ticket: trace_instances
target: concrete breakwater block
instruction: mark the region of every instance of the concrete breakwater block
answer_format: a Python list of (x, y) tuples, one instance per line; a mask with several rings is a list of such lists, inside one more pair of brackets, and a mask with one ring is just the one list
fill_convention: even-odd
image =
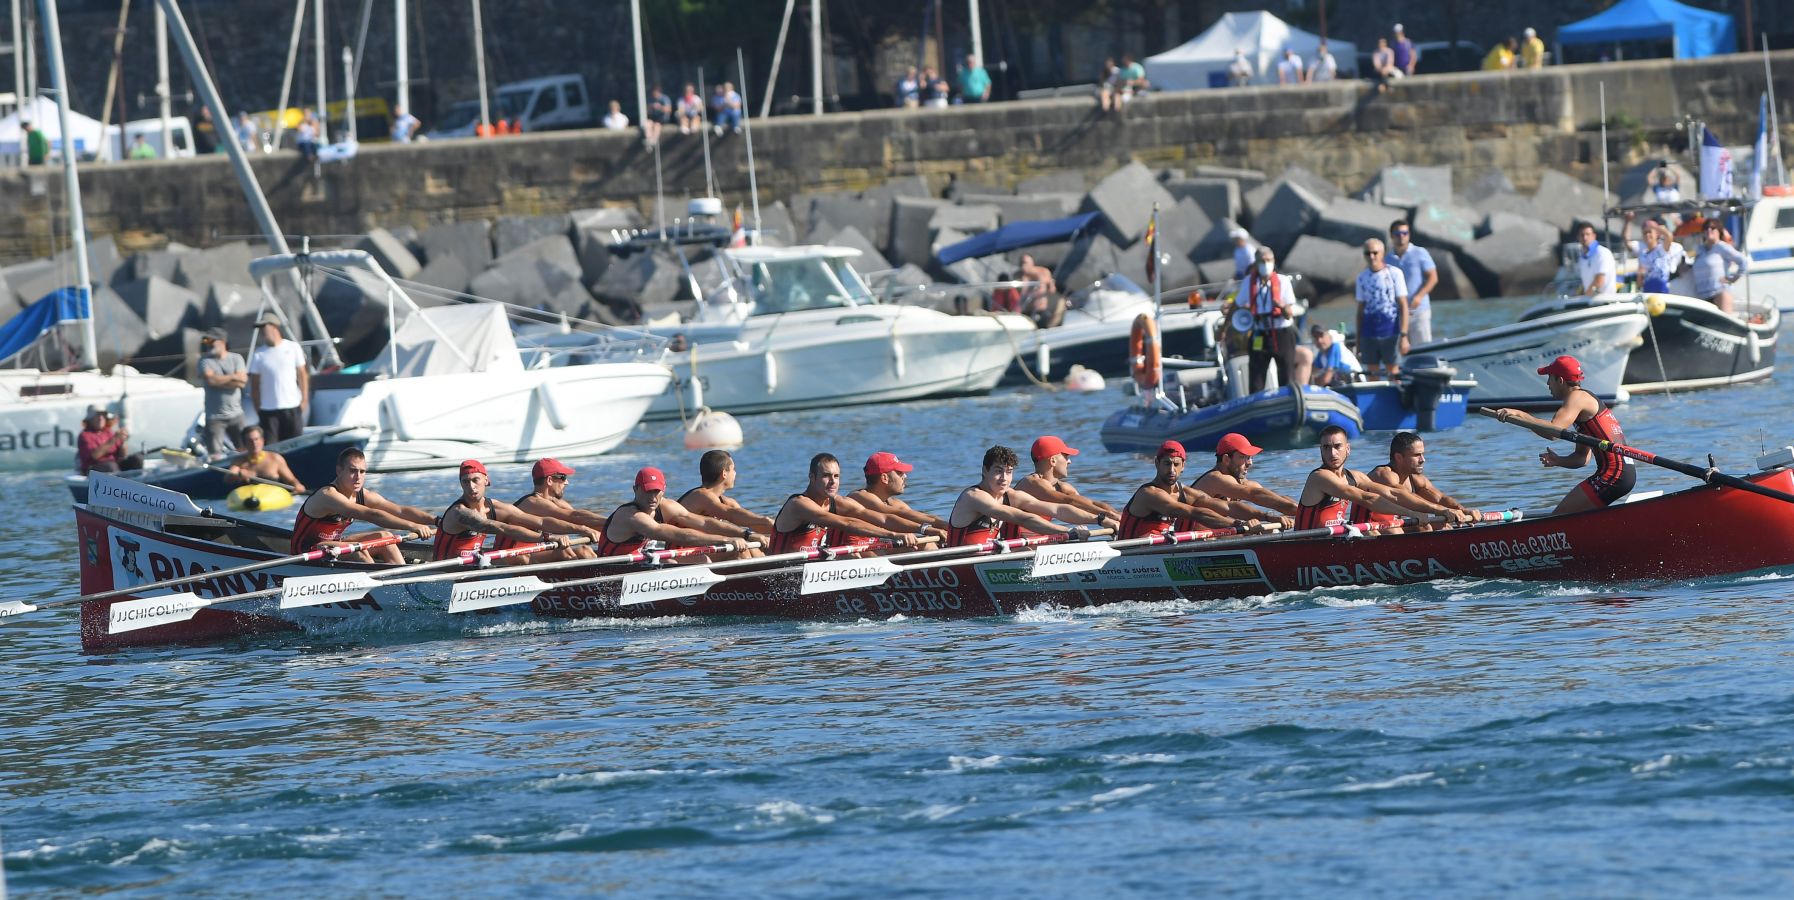
[(1083, 173), (1073, 170), (1064, 170), (1025, 178), (1017, 183), (1015, 192), (1018, 196), (1022, 195), (1052, 193), (1073, 193), (1081, 195), (1088, 189), (1088, 183)]
[(998, 228), (1001, 211), (999, 207), (989, 204), (949, 205), (938, 208), (930, 219), (929, 228), (934, 232), (949, 229), (971, 236)]
[(1363, 198), (1389, 206), (1411, 208), (1427, 202), (1438, 203), (1449, 202), (1453, 196), (1450, 167), (1444, 166), (1423, 166), (1397, 165), (1383, 168), (1369, 182), (1362, 193)]
[(662, 250), (615, 259), (592, 289), (593, 296), (611, 306), (614, 312), (626, 321), (634, 322), (641, 309), (652, 304), (670, 302), (679, 295), (683, 275), (678, 262)]
[(1591, 221), (1599, 226), (1604, 210), (1617, 204), (1617, 198), (1610, 194), (1604, 194), (1602, 190), (1554, 170), (1545, 170), (1542, 176), (1540, 186), (1531, 199), (1539, 218), (1556, 226), (1567, 234), (1576, 221)]
[(356, 248), (365, 251), (394, 279), (407, 280), (413, 278), (422, 267), (417, 259), (399, 238), (385, 229), (375, 228), (355, 244)]
[(1498, 212), (1511, 214), (1542, 222), (1544, 218), (1529, 196), (1517, 194), (1496, 194), (1470, 204), (1471, 208), (1487, 216)]
[(118, 284), (130, 281), (140, 281), (157, 278), (174, 283), (180, 257), (191, 249), (171, 242), (167, 248), (141, 251), (130, 258), (128, 265), (121, 267), (115, 275), (112, 283)]
[(851, 192), (828, 192), (808, 195), (806, 211), (802, 223), (806, 234), (818, 231), (826, 225), (836, 230), (852, 226), (867, 236), (876, 236), (879, 230), (878, 220), (881, 214), (880, 210), (888, 200), (869, 202)]
[(1403, 210), (1360, 200), (1341, 199), (1326, 206), (1317, 217), (1313, 231), (1315, 236), (1347, 244), (1360, 244), (1371, 238), (1379, 238), (1387, 243), (1389, 223), (1406, 216)]
[(1212, 165), (1199, 165), (1187, 170), (1186, 177), (1199, 178), (1222, 178), (1236, 182), (1240, 187), (1242, 194), (1255, 188), (1271, 180), (1264, 171)]
[[(769, 204), (762, 204), (760, 212), (760, 240), (763, 245), (772, 246), (790, 246), (798, 243), (800, 236), (789, 211), (782, 201), (775, 201)], [(753, 228), (751, 209), (747, 214), (748, 225)]]
[(1559, 230), (1555, 225), (1518, 214), (1496, 211), (1486, 215), (1478, 228), (1478, 237), (1499, 233), (1521, 232), (1544, 244), (1558, 244), (1562, 242)]
[[(126, 267), (128, 261), (118, 251), (114, 238), (110, 235), (88, 242), (88, 259), (90, 275), (93, 284), (110, 284), (118, 277), (120, 270)], [(70, 273), (69, 279), (71, 283), (75, 265), (73, 248), (56, 253), (50, 260), (58, 270)], [(174, 244), (177, 249), (182, 245)]]
[(1472, 243), (1458, 258), (1480, 297), (1496, 297), (1530, 293), (1542, 288), (1554, 278), (1558, 268), (1558, 254), (1555, 242), (1540, 241), (1537, 236), (1522, 230), (1493, 232)]
[(984, 198), (993, 197), (1012, 196), (1013, 192), (999, 185), (963, 178), (954, 178), (945, 192), (946, 198), (960, 204), (973, 204), (987, 202)]
[(1062, 294), (1087, 288), (1094, 282), (1121, 267), (1118, 247), (1106, 235), (1098, 234), (1074, 243), (1054, 275)]
[(543, 263), (578, 276), (582, 270), (572, 242), (564, 232), (541, 237), (527, 244), (518, 247), (494, 260), (491, 267), (500, 268), (526, 262)]
[(911, 263), (926, 269), (932, 262), (932, 231), (930, 225), (937, 210), (950, 205), (948, 201), (929, 198), (897, 197), (893, 199), (890, 227), (890, 260), (896, 264)]
[(14, 292), (4, 277), (4, 273), (0, 271), (0, 324), (8, 321), (22, 310), (24, 304)]
[(62, 269), (49, 259), (38, 259), (7, 266), (0, 270), (0, 278), (4, 279), (18, 299), (21, 306), (36, 302), (64, 285), (63, 281), (73, 282), (73, 267)]
[(1287, 274), (1301, 274), (1304, 281), (1311, 283), (1316, 292), (1323, 295), (1343, 291), (1350, 292), (1358, 275), (1365, 267), (1361, 246), (1312, 235), (1304, 235), (1298, 239), (1287, 256), (1279, 265), (1279, 270)]
[[(894, 266), (881, 254), (868, 237), (855, 228), (847, 227), (838, 231), (828, 243), (832, 246), (860, 250), (860, 255), (850, 261), (854, 268), (863, 273), (889, 270)], [(715, 272), (716, 266), (705, 266), (705, 268)]]
[[(417, 272), (410, 280), (416, 283), (454, 293), (466, 293), (472, 278), (466, 267), (458, 258), (451, 256), (443, 256), (430, 262)], [(417, 291), (416, 294), (431, 295), (429, 291)]]
[(501, 216), (495, 221), (492, 231), (492, 239), (495, 256), (502, 256), (546, 236), (567, 234), (571, 226), (570, 216), (565, 213), (533, 216)]
[(1105, 232), (1117, 246), (1129, 246), (1144, 233), (1155, 205), (1162, 209), (1172, 207), (1177, 201), (1158, 181), (1150, 169), (1137, 162), (1131, 162), (1104, 178), (1089, 191), (1083, 208), (1088, 211), (1099, 211), (1106, 219)]
[(1414, 243), (1431, 250), (1437, 248), (1453, 251), (1461, 251), (1476, 239), (1478, 227), (1484, 216), (1471, 208), (1445, 203), (1423, 203), (1415, 209), (1410, 221), (1412, 228), (1411, 238)]
[(204, 327), (220, 327), (225, 329), (227, 346), (235, 352), (246, 352), (262, 307), (261, 291), (256, 285), (213, 282), (207, 289), (204, 310), (200, 323)]
[(146, 342), (147, 327), (138, 312), (112, 288), (101, 286), (92, 293), (92, 307), (95, 330), (96, 356), (101, 369), (108, 368), (141, 355)]
[(316, 290), (316, 304), (321, 317), (332, 336), (338, 339), (337, 350), (346, 365), (365, 362), (375, 357), (387, 344), (391, 311), (386, 286), (374, 273), (358, 268), (345, 270), (346, 281), (332, 278), (326, 281)]
[(248, 283), (254, 281), (248, 269), (255, 255), (246, 241), (235, 241), (205, 249), (182, 254), (176, 258), (173, 282), (196, 292), (202, 292), (213, 282)]
[(1491, 167), (1482, 171), (1463, 191), (1460, 196), (1467, 204), (1474, 205), (1490, 197), (1501, 194), (1516, 194), (1517, 190), (1510, 179), (1498, 168)]
[[(146, 341), (153, 345), (171, 337), (177, 337), (183, 327), (198, 327), (206, 310), (205, 301), (200, 295), (159, 277), (127, 282), (116, 287), (116, 292), (144, 324)], [(173, 348), (179, 350), (178, 341)]]
[(1074, 215), (1082, 195), (1055, 194), (1040, 195), (989, 197), (978, 198), (998, 210), (998, 214), (1001, 224), (1006, 225), (1018, 222), (1049, 220)]
[(1169, 193), (1180, 201), (1190, 200), (1196, 203), (1210, 219), (1239, 219), (1243, 208), (1243, 194), (1237, 181), (1225, 178), (1198, 177), (1168, 179), (1163, 185)]
[(1430, 296), (1435, 299), (1447, 300), (1460, 299), (1475, 299), (1481, 296), (1458, 260), (1456, 252), (1433, 252), (1439, 280)]
[(1298, 238), (1313, 231), (1330, 202), (1292, 181), (1280, 180), (1268, 201), (1255, 217), (1252, 233), (1259, 243), (1268, 246), (1281, 258), (1295, 243)]
[(431, 226), (419, 236), (426, 262), (446, 255), (457, 257), (470, 272), (482, 271), (489, 265), (494, 257), (491, 236), (491, 225), (483, 220), (467, 222), (442, 223)]

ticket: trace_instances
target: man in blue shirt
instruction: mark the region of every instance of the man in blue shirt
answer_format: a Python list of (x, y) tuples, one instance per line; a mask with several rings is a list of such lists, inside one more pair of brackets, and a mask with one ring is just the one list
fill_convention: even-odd
[(1380, 370), (1391, 379), (1399, 375), (1400, 355), (1407, 352), (1409, 319), (1408, 292), (1401, 270), (1386, 264), (1384, 242), (1373, 237), (1365, 242), (1363, 252), (1368, 266), (1356, 279), (1355, 292), (1358, 305), (1357, 324), (1357, 355), (1366, 372), (1374, 374)]
[(1398, 220), (1389, 225), (1390, 242), (1386, 262), (1401, 269), (1406, 284), (1409, 289), (1409, 332), (1411, 343), (1418, 345), (1430, 343), (1433, 339), (1431, 329), (1430, 293), (1438, 283), (1437, 267), (1429, 251), (1411, 244), (1411, 226), (1406, 221)]
[(1324, 325), (1316, 324), (1311, 327), (1311, 335), (1315, 345), (1311, 383), (1319, 386), (1331, 387), (1348, 383), (1354, 370), (1345, 360), (1343, 345), (1333, 339), (1331, 332)]
[(991, 87), (991, 77), (974, 55), (968, 54), (960, 71), (958, 81), (959, 92), (963, 103), (983, 103), (989, 99)]

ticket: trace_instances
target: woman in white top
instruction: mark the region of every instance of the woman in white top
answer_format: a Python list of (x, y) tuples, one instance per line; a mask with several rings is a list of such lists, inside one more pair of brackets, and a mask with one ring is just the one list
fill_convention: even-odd
[(1655, 219), (1647, 219), (1643, 224), (1641, 241), (1630, 241), (1629, 234), (1633, 213), (1627, 213), (1621, 230), (1621, 240), (1629, 245), (1638, 258), (1639, 289), (1644, 292), (1670, 292), (1670, 281), (1686, 257), (1683, 247), (1673, 239), (1665, 225)]
[(609, 101), (607, 114), (602, 118), (602, 124), (605, 129), (618, 131), (625, 130), (629, 127), (629, 121), (626, 115), (621, 111), (620, 101)]
[(1733, 313), (1733, 297), (1729, 289), (1749, 268), (1749, 259), (1725, 240), (1723, 224), (1718, 218), (1706, 220), (1703, 226), (1703, 248), (1694, 259), (1693, 272), (1697, 296), (1714, 304), (1722, 311), (1729, 314)]

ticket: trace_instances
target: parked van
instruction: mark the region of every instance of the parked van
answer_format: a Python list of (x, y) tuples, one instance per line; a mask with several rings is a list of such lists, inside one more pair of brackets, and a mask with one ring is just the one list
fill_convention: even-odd
[[(506, 84), (498, 87), (488, 113), (493, 121), (503, 120), (518, 124), (523, 132), (548, 131), (596, 127), (598, 120), (583, 78), (577, 74), (560, 74)], [(457, 102), (425, 137), (436, 139), (472, 136), (478, 123), (478, 100)]]

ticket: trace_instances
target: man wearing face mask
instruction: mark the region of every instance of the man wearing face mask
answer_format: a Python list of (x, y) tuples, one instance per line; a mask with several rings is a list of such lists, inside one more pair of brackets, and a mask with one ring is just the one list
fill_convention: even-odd
[(1251, 313), (1252, 329), (1249, 339), (1248, 380), (1250, 393), (1264, 390), (1268, 366), (1274, 361), (1278, 364), (1279, 383), (1289, 384), (1294, 374), (1296, 346), (1300, 343), (1292, 307), (1297, 304), (1291, 279), (1276, 272), (1274, 251), (1261, 245), (1256, 252), (1256, 263), (1243, 280), (1234, 303)]

